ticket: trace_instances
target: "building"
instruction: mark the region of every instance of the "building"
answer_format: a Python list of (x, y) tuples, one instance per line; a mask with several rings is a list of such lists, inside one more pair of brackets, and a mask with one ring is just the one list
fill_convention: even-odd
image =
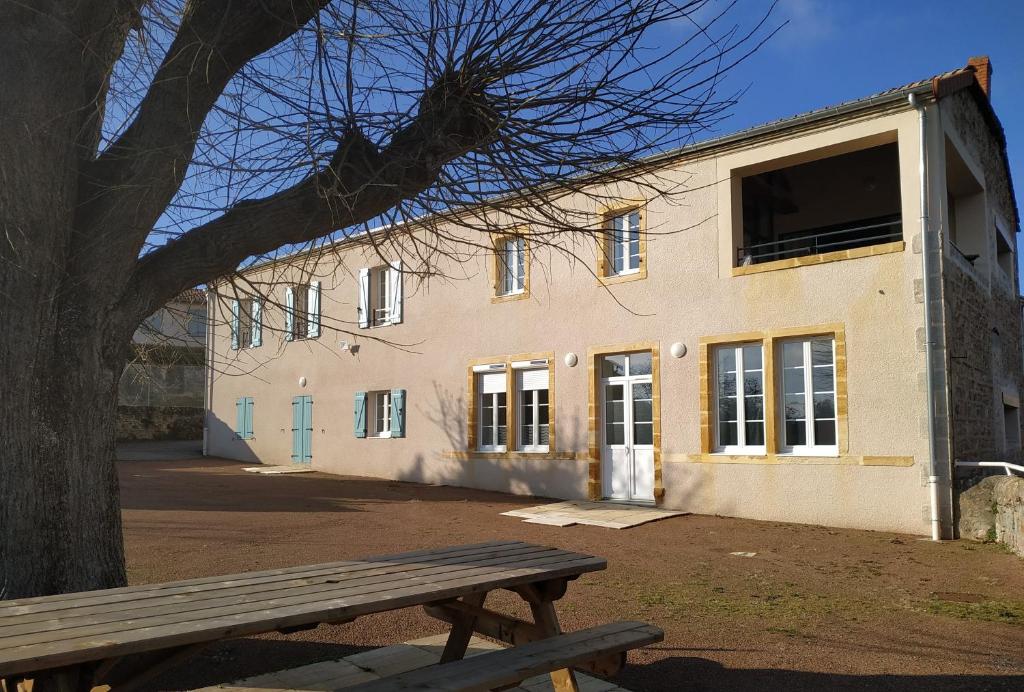
[(363, 236), (343, 240), (326, 253), (297, 255), (246, 269), (247, 284), (273, 286), (264, 297), (239, 295), (226, 283), (215, 298), (228, 319), (212, 321), (207, 361), (227, 364), (208, 378), (207, 453), (250, 462), (307, 464), (328, 472), (481, 488), (553, 497), (649, 502), (699, 513), (948, 536), (954, 531), (954, 458), (1020, 459), (1022, 352), (1016, 252), (1018, 221), (1002, 131), (988, 99), (992, 69), (986, 58), (975, 58), (965, 67), (902, 87), (698, 144), (652, 159), (647, 173), (680, 182), (680, 193), (648, 200), (641, 185), (607, 185), (600, 205), (591, 196), (567, 195), (559, 204), (575, 204), (606, 232), (575, 259), (531, 241), (529, 228), (515, 226), (493, 238), (494, 250), (437, 271), (467, 277), (457, 281), (423, 281), (403, 270), (400, 256), (383, 261)]
[(202, 434), (202, 422), (204, 417), (205, 361), (207, 314), (206, 290), (195, 288), (183, 292), (140, 325), (132, 339), (133, 358), (126, 368), (119, 384), (119, 412), (118, 439), (199, 439)]

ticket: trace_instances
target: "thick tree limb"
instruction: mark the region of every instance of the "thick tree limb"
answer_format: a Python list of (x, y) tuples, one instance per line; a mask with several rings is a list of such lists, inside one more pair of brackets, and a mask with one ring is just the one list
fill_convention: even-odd
[(138, 109), (137, 116), (118, 139), (83, 173), (81, 203), (76, 224), (78, 242), (72, 255), (83, 270), (91, 272), (97, 264), (128, 268), (134, 262), (150, 230), (179, 188), (191, 161), (202, 124), (232, 77), (252, 59), (294, 34), (330, 0), (196, 0), (189, 2), (177, 34)]
[(337, 230), (374, 219), (404, 200), (414, 198), (437, 181), (443, 165), (471, 150), (486, 145), (493, 137), (500, 120), (479, 84), (486, 83), (488, 73), (484, 67), (466, 84), (466, 73), (449, 73), (424, 93), (416, 119), (393, 137), (382, 151), (355, 129), (346, 133), (327, 166), (294, 186), (263, 199), (240, 202), (218, 218), (195, 228), (142, 258), (124, 294), (130, 311), (141, 320), (181, 290), (234, 271), (246, 258), (263, 254), (285, 245), (308, 242)]

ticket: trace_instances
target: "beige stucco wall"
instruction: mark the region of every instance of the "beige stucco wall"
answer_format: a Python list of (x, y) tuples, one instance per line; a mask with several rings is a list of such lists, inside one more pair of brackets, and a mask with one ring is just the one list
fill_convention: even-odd
[[(913, 250), (918, 229), (917, 115), (911, 110), (902, 111), (674, 164), (669, 173), (692, 190), (669, 201), (654, 198), (648, 205), (647, 279), (600, 287), (590, 265), (549, 250), (534, 248), (530, 299), (493, 303), (488, 259), (483, 253), (451, 271), (467, 277), (457, 281), (405, 279), (404, 323), (370, 330), (355, 328), (358, 267), (381, 264), (360, 246), (343, 251), (339, 267), (322, 263), (324, 334), (318, 339), (285, 344), (277, 332), (283, 321), (280, 307), (266, 306), (262, 348), (232, 352), (222, 305), (211, 336), (217, 370), (211, 382), (208, 453), (262, 463), (289, 463), (291, 450), (291, 397), (302, 393), (314, 397), (312, 468), (329, 472), (451, 484), (567, 498), (586, 498), (588, 486), (588, 348), (647, 341), (660, 344), (661, 449), (665, 506), (696, 512), (796, 522), (927, 533), (927, 494), (922, 475), (927, 453), (921, 345), (922, 306), (915, 297), (914, 284), (920, 277), (920, 255)], [(806, 152), (855, 140), (899, 137), (905, 251), (734, 277), (732, 172), (775, 159), (800, 160)], [(705, 336), (826, 324), (842, 323), (846, 335), (849, 451), (840, 457), (748, 460), (701, 455), (698, 341)], [(553, 351), (557, 459), (536, 459), (525, 453), (505, 459), (466, 458), (467, 421), (467, 369), (471, 359)], [(403, 439), (355, 439), (352, 429), (354, 392), (392, 388), (407, 389), (407, 436)], [(235, 400), (242, 395), (254, 397), (254, 440), (234, 438)], [(689, 352), (679, 360), (668, 355), (673, 342), (685, 343)], [(276, 266), (263, 274), (284, 281), (293, 271)], [(570, 369), (562, 360), (569, 351), (580, 356), (580, 364)], [(359, 347), (354, 352), (339, 350), (341, 338)], [(884, 465), (887, 459), (909, 459), (911, 466)], [(408, 345), (404, 348), (377, 342), (377, 338)], [(354, 336), (336, 333), (332, 327), (354, 331)]]

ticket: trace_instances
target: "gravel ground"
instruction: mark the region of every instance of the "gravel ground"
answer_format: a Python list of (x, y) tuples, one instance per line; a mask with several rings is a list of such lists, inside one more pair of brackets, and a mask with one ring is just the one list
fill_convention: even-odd
[[(618, 619), (640, 619), (659, 625), (667, 632), (664, 643), (630, 654), (630, 664), (615, 682), (635, 691), (755, 690), (759, 692), (815, 690), (1024, 690), (1024, 561), (996, 546), (957, 542), (933, 543), (913, 536), (691, 515), (621, 531), (581, 526), (562, 528), (526, 524), (498, 513), (538, 503), (528, 498), (470, 490), (320, 474), (265, 476), (241, 472), (242, 464), (216, 459), (121, 462), (122, 498), (129, 579), (134, 584), (288, 566), (493, 539), (517, 539), (605, 556), (610, 569), (574, 581), (558, 609), (566, 630)], [(289, 635), (269, 635), (220, 643), (156, 681), (152, 689), (187, 689), (330, 658), (444, 631), (441, 625), (412, 608)], [(487, 603), (526, 615), (514, 596), (504, 594)], [(732, 552), (755, 552), (753, 557), (732, 556)]]

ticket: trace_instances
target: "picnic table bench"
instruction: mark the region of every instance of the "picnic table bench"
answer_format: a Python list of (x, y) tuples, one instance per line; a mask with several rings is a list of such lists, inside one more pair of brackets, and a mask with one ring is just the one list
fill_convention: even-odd
[[(392, 685), (371, 689), (489, 689), (515, 683), (515, 675), (550, 671), (554, 688), (560, 692), (578, 689), (570, 665), (605, 675), (614, 674), (625, 660), (625, 650), (660, 640), (661, 631), (636, 622), (562, 635), (553, 603), (565, 595), (568, 583), (586, 573), (607, 568), (603, 558), (515, 541), (505, 541), (418, 551), (324, 564), (0, 602), (0, 678), (8, 692), (31, 683), (33, 692), (88, 690), (104, 684), (117, 691), (134, 689), (218, 640), (275, 631), (289, 633), (327, 623), (348, 623), (357, 617), (412, 606), (423, 605), (428, 613), (452, 625), (438, 669), (447, 673), (420, 673), (450, 686), (437, 688), (424, 679), (395, 680)], [(516, 592), (529, 603), (534, 622), (524, 621), (484, 608), (487, 593), (501, 588)], [(462, 661), (474, 631), (510, 644), (513, 648)], [(489, 665), (474, 662), (491, 656)], [(466, 684), (452, 686), (452, 676)]]

